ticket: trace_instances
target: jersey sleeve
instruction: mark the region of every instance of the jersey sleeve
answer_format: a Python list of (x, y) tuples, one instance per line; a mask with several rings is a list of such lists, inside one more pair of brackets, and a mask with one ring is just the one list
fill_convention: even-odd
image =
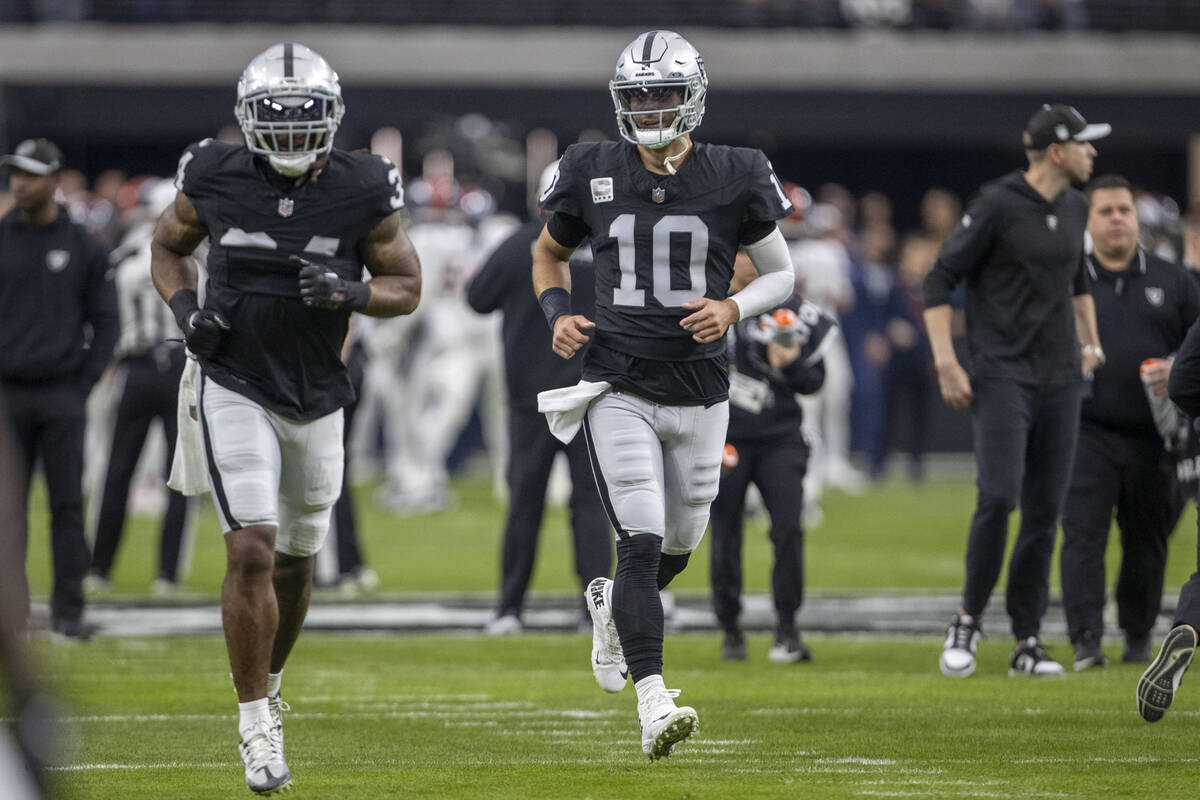
[(992, 246), (997, 223), (998, 210), (990, 195), (984, 191), (969, 204), (960, 226), (944, 244), (935, 263), (926, 277), (923, 287), (924, 300), (926, 308), (949, 304), (951, 293), (962, 280), (980, 266)]
[(391, 160), (384, 156), (376, 154), (369, 157), (369, 176), (373, 199), (372, 209), (377, 219), (382, 220), (398, 210), (404, 208), (405, 198), (400, 170)]
[(751, 158), (747, 186), (748, 193), (743, 225), (750, 223), (772, 222), (787, 216), (793, 212), (793, 205), (784, 192), (770, 162), (762, 151), (754, 150)]
[(209, 192), (210, 176), (216, 164), (216, 148), (212, 147), (214, 140), (210, 138), (192, 144), (184, 151), (178, 163), (174, 184), (177, 190), (192, 199), (205, 196)]
[(583, 216), (583, 205), (579, 198), (580, 187), (586, 179), (577, 174), (579, 170), (578, 159), (579, 152), (576, 145), (570, 145), (561, 158), (550, 184), (538, 200), (543, 211), (552, 212), (559, 212), (569, 216), (578, 218)]

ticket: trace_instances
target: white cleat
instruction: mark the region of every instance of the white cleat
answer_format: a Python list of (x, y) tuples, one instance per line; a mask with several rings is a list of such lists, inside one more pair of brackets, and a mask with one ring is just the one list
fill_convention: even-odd
[(612, 617), (611, 600), (613, 582), (605, 577), (597, 577), (590, 582), (585, 592), (587, 606), (593, 622), (593, 647), (591, 653), (591, 663), (594, 676), (601, 689), (610, 693), (620, 692), (625, 687), (628, 671), (616, 627)]
[(523, 626), (520, 620), (516, 615), (511, 614), (507, 614), (495, 618), (488, 622), (484, 629), (484, 633), (489, 636), (507, 636), (519, 634), (523, 632)]
[(1009, 676), (1019, 676), (1026, 675), (1034, 677), (1061, 677), (1065, 675), (1065, 671), (1062, 665), (1049, 656), (1041, 644), (1039, 638), (1035, 636), (1019, 641), (1010, 658)]
[(641, 725), (643, 753), (652, 761), (670, 756), (674, 746), (691, 736), (698, 728), (698, 715), (692, 707), (677, 707), (673, 699), (679, 695), (679, 690), (660, 689), (651, 693), (639, 702), (638, 709)]
[(943, 675), (950, 677), (967, 677), (974, 672), (976, 664), (976, 652), (981, 630), (978, 622), (969, 615), (956, 614), (947, 629), (947, 636), (939, 662), (939, 667)]
[(250, 734), (239, 743), (239, 750), (244, 764), (246, 781), (249, 788), (257, 794), (268, 795), (288, 790), (291, 785), (291, 775), (281, 751), (273, 734), (272, 727), (264, 722), (260, 722), (251, 730)]

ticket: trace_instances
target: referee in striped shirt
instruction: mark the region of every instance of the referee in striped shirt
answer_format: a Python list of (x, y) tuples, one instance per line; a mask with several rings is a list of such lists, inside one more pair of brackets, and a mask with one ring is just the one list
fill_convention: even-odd
[[(153, 420), (160, 419), (166, 441), (166, 477), (173, 456), (177, 427), (177, 395), (179, 381), (186, 359), (173, 314), (155, 290), (150, 273), (150, 242), (155, 212), (164, 207), (160, 196), (168, 203), (175, 195), (170, 181), (164, 181), (150, 193), (151, 221), (131, 232), (113, 255), (121, 328), (116, 350), (117, 365), (123, 386), (116, 413), (111, 450), (97, 522), (89, 584), (94, 587), (106, 587), (123, 531), (131, 482)], [(156, 594), (169, 594), (177, 588), (189, 500), (176, 490), (168, 489), (168, 504), (161, 528), (158, 575), (153, 585)]]

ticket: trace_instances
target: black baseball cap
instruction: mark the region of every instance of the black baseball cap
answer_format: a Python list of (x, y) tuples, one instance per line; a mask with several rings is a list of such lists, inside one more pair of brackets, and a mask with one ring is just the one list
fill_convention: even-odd
[(1025, 148), (1031, 150), (1042, 150), (1055, 143), (1063, 143), (1069, 141), (1088, 142), (1108, 136), (1111, 132), (1111, 126), (1106, 123), (1089, 124), (1075, 108), (1064, 104), (1044, 104), (1028, 121), (1022, 139)]
[(36, 138), (22, 141), (16, 148), (12, 154), (0, 157), (0, 166), (9, 166), (30, 173), (40, 175), (46, 175), (57, 172), (62, 167), (62, 155), (60, 149), (52, 142), (44, 138)]

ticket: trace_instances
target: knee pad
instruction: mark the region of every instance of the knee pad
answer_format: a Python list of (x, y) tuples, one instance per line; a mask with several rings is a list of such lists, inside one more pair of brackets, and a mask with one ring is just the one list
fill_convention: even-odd
[(276, 536), (275, 551), (295, 557), (305, 557), (315, 555), (322, 547), (329, 529), (333, 506), (326, 506), (322, 508), (310, 509), (296, 513), (281, 508), (280, 523)]

